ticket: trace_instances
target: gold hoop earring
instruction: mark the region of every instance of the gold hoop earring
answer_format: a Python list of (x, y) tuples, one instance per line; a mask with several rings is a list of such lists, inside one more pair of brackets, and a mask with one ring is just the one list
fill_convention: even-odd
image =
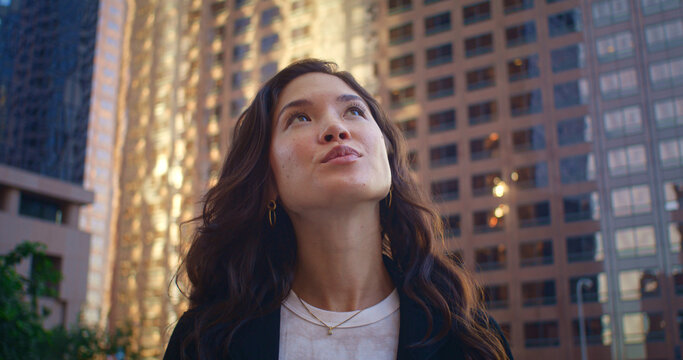
[(276, 203), (274, 200), (270, 200), (267, 206), (268, 210), (268, 219), (270, 227), (274, 227), (276, 223), (276, 211), (275, 213), (276, 207)]
[(390, 208), (392, 203), (392, 192), (393, 186), (391, 186), (387, 198), (387, 208)]

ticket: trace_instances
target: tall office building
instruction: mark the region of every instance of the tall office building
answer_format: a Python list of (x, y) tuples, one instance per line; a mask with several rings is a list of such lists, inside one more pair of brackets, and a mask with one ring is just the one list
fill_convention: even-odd
[(109, 310), (113, 251), (113, 230), (118, 212), (118, 173), (120, 172), (121, 150), (117, 142), (125, 128), (125, 122), (117, 122), (116, 114), (118, 110), (117, 97), (119, 92), (120, 60), (124, 17), (126, 9), (124, 0), (101, 0), (99, 8), (90, 108), (83, 184), (85, 188), (94, 192), (94, 201), (83, 209), (80, 218), (80, 229), (91, 234), (90, 260), (88, 274), (88, 282), (87, 299), (81, 316), (86, 324), (104, 327)]
[(122, 141), (123, 156), (121, 166), (119, 215), (115, 236), (117, 240), (111, 295), (111, 325), (133, 324), (135, 346), (146, 358), (158, 358), (164, 349), (174, 322), (186, 306), (174, 285), (168, 286), (177, 267), (181, 249), (191, 234), (193, 225), (178, 226), (198, 214), (197, 203), (203, 193), (216, 178), (227, 148), (230, 131), (240, 113), (262, 83), (292, 60), (311, 56), (335, 60), (344, 68), (352, 71), (370, 88), (375, 87), (372, 59), (375, 42), (370, 23), (377, 9), (361, 1), (254, 1), (128, 0), (122, 59), (121, 97), (123, 106), (116, 116), (128, 126)]
[(378, 69), (381, 99), (409, 139), (413, 164), (428, 191), (435, 197), (449, 225), (449, 250), (484, 283), (488, 306), (510, 339), (515, 357), (523, 359), (580, 359), (576, 285), (579, 279), (588, 278), (592, 284), (582, 287), (589, 359), (680, 359), (683, 334), (683, 278), (681, 274), (681, 214), (683, 177), (683, 8), (680, 0), (519, 0), (487, 1), (389, 0), (380, 2)]
[[(45, 321), (45, 326), (72, 325), (78, 321), (86, 295), (86, 284), (90, 244), (90, 234), (78, 228), (80, 207), (93, 202), (93, 194), (83, 188), (94, 54), (99, 2), (95, 0), (79, 1), (34, 1), (4, 0), (0, 3), (0, 165), (0, 252), (5, 253), (24, 241), (39, 242), (46, 245), (46, 253), (53, 266), (63, 274), (63, 281), (54, 285), (57, 297), (40, 299), (52, 311)], [(27, 261), (19, 265), (19, 271), (26, 276), (31, 276), (31, 263)]]

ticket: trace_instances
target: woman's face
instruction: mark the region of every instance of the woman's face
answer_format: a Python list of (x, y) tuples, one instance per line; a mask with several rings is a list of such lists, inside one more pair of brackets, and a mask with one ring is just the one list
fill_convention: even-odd
[(273, 131), (270, 154), (270, 160), (275, 179), (277, 194), (287, 210), (297, 213), (309, 210), (348, 206), (364, 202), (376, 202), (385, 197), (391, 185), (391, 175), (384, 137), (364, 100), (342, 80), (334, 76), (321, 73), (308, 73), (293, 80), (283, 90), (276, 105), (272, 121)]

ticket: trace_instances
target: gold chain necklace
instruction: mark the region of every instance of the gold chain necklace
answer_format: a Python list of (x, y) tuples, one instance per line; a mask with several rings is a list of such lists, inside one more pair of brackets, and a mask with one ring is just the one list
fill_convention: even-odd
[(302, 306), (306, 309), (308, 313), (316, 319), (324, 326), (328, 328), (328, 336), (332, 335), (332, 331), (336, 328), (349, 321), (363, 311), (365, 309), (362, 309), (358, 311), (354, 314), (345, 320), (334, 326), (330, 326), (323, 321), (312, 312), (299, 296), (295, 294), (297, 298), (301, 302)]

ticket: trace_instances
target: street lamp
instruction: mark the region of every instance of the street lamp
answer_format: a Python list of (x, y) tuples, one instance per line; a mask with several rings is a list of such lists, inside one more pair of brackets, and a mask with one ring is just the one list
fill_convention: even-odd
[(583, 310), (583, 287), (588, 287), (589, 288), (593, 286), (593, 281), (589, 278), (582, 278), (577, 281), (576, 287), (576, 292), (578, 297), (578, 301), (579, 333), (580, 338), (581, 360), (588, 360), (587, 353), (587, 346), (586, 335), (585, 322)]

